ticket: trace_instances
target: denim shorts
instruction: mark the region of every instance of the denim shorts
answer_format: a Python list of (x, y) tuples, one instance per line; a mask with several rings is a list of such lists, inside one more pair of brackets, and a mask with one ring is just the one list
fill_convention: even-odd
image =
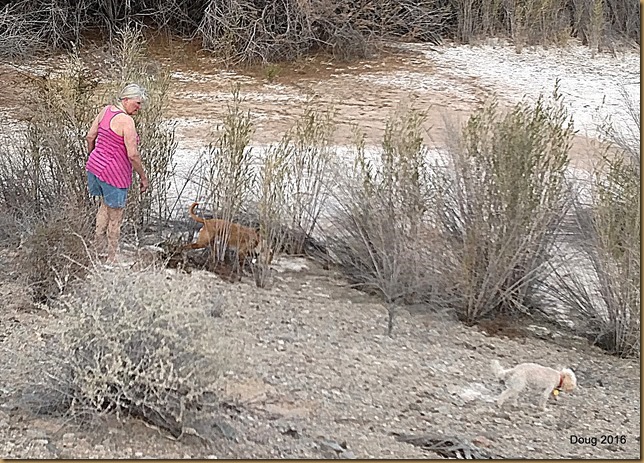
[(104, 204), (111, 208), (120, 209), (125, 207), (128, 190), (127, 188), (118, 188), (100, 180), (91, 172), (87, 171), (88, 185), (89, 191), (92, 196), (102, 196)]

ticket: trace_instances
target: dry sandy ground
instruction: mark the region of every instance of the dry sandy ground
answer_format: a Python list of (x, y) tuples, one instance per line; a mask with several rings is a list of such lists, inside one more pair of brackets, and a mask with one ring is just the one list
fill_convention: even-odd
[[(137, 421), (107, 421), (95, 429), (81, 428), (56, 417), (35, 415), (16, 408), (13, 393), (24, 368), (24, 356), (29, 349), (42, 349), (45, 340), (66, 322), (59, 312), (32, 309), (15, 284), (6, 281), (1, 284), (0, 361), (4, 368), (0, 400), (0, 454), (12, 458), (139, 458), (214, 458), (438, 458), (439, 453), (396, 440), (395, 433), (419, 437), (459, 439), (485, 453), (504, 458), (640, 458), (640, 372), (638, 362), (608, 356), (580, 339), (548, 329), (535, 331), (539, 334), (528, 338), (489, 337), (481, 329), (467, 327), (428, 308), (410, 313), (403, 310), (397, 319), (392, 339), (384, 335), (387, 314), (376, 300), (348, 287), (343, 279), (309, 261), (290, 258), (278, 262), (274, 285), (269, 289), (256, 289), (248, 277), (240, 284), (229, 284), (206, 272), (193, 272), (190, 284), (213, 284), (225, 302), (219, 330), (232, 340), (238, 353), (219, 387), (219, 395), (229, 406), (208, 417), (198, 432), (212, 440), (210, 444), (188, 434), (177, 442)], [(530, 396), (524, 397), (519, 408), (498, 409), (493, 401), (503, 388), (493, 377), (489, 365), (494, 358), (507, 366), (528, 360), (551, 366), (567, 365), (576, 369), (580, 388), (571, 394), (561, 394), (556, 402), (551, 400), (546, 412), (539, 411)], [(171, 284), (183, 284), (173, 271), (166, 271)], [(584, 444), (570, 442), (577, 437), (584, 437)]]

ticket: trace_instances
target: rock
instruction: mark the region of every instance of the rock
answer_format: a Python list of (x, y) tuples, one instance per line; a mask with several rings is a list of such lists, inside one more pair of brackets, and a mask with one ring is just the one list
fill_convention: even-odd
[(320, 445), (323, 450), (332, 450), (338, 453), (339, 454), (343, 453), (346, 449), (346, 444), (343, 446), (335, 441), (331, 440), (328, 440), (324, 439), (319, 442)]
[(225, 422), (221, 420), (216, 420), (212, 425), (214, 429), (220, 433), (224, 438), (231, 440), (235, 439), (237, 432), (232, 426)]
[(300, 439), (302, 436), (301, 431), (296, 428), (296, 427), (289, 423), (290, 424), (282, 425), (278, 426), (279, 431), (284, 435), (291, 437), (295, 439)]
[(275, 404), (267, 404), (263, 405), (262, 409), (276, 417), (293, 418), (306, 418), (310, 416), (310, 410), (304, 407), (298, 407), (287, 404), (273, 403)]
[(62, 435), (62, 446), (65, 447), (71, 447), (75, 445), (74, 441), (76, 438), (74, 433), (66, 433)]
[(477, 348), (478, 347), (466, 341), (463, 341), (462, 344), (462, 346), (469, 350), (471, 350), (475, 351)]
[(57, 447), (56, 445), (51, 442), (48, 442), (45, 446), (49, 452), (50, 451), (54, 456), (59, 457), (60, 453), (60, 451)]
[(45, 432), (40, 429), (36, 429), (30, 428), (25, 431), (25, 437), (29, 438), (30, 439), (43, 439), (47, 440), (47, 436), (46, 432)]
[(489, 448), (492, 446), (492, 442), (486, 437), (482, 435), (478, 435), (472, 439), (472, 443), (478, 446)]

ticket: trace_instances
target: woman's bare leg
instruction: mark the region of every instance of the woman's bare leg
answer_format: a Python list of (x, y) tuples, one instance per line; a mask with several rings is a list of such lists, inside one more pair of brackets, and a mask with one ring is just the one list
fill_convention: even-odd
[(109, 220), (109, 215), (108, 208), (101, 199), (101, 203), (97, 212), (96, 219), (96, 224), (94, 242), (96, 248), (99, 253), (101, 253), (105, 250), (106, 242), (106, 234), (108, 226)]
[(121, 224), (124, 211), (123, 207), (118, 209), (107, 207), (109, 220), (107, 227), (107, 241), (108, 253), (107, 260), (113, 263), (116, 259), (116, 255), (118, 248), (118, 243), (120, 235)]

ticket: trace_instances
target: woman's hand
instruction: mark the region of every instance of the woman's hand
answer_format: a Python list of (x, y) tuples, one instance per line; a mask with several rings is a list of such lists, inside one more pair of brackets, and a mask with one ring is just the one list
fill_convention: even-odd
[(143, 193), (147, 191), (149, 187), (149, 182), (147, 178), (146, 177), (142, 177), (140, 180), (140, 192)]

